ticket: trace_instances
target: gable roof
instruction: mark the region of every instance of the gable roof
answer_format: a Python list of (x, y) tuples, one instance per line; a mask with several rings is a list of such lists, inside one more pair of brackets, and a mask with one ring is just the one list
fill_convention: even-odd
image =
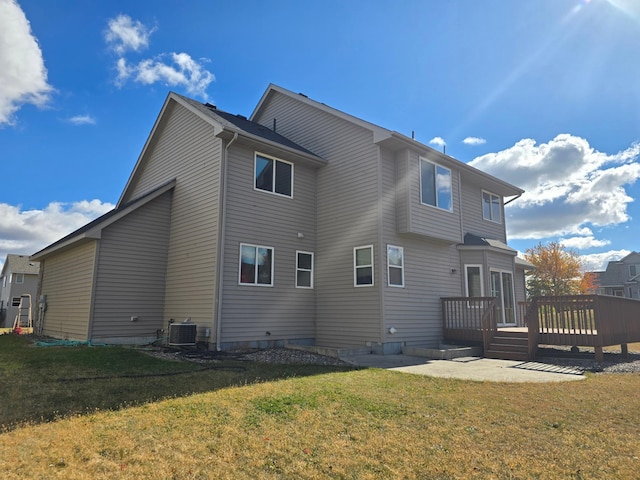
[(281, 152), (285, 152), (300, 160), (304, 161), (316, 166), (326, 165), (327, 161), (314, 153), (270, 129), (262, 125), (247, 119), (246, 117), (225, 112), (210, 104), (204, 104), (195, 100), (170, 91), (147, 140), (118, 202), (118, 207), (123, 202), (146, 157), (146, 153), (152, 143), (155, 133), (162, 121), (165, 113), (171, 104), (177, 104), (187, 109), (212, 126), (215, 135), (226, 140), (230, 140), (237, 136), (264, 145)]
[(176, 183), (175, 179), (165, 183), (127, 203), (119, 206), (92, 221), (59, 240), (30, 256), (31, 260), (41, 259), (53, 253), (74, 245), (82, 241), (90, 239), (99, 239), (103, 229), (156, 198), (174, 188)]
[(11, 273), (16, 273), (37, 275), (39, 274), (40, 266), (39, 262), (35, 262), (30, 260), (29, 256), (25, 255), (11, 254), (7, 254), (2, 270), (1, 276), (5, 276), (7, 271), (11, 271)]
[(258, 118), (268, 102), (270, 97), (276, 94), (281, 94), (297, 101), (313, 107), (371, 131), (374, 143), (392, 150), (407, 148), (417, 150), (423, 155), (428, 155), (440, 162), (445, 166), (454, 168), (461, 172), (464, 176), (489, 188), (496, 194), (506, 197), (518, 197), (525, 193), (522, 189), (469, 165), (404, 135), (398, 132), (387, 129), (341, 111), (320, 102), (313, 100), (301, 93), (295, 93), (277, 85), (270, 84), (257, 105), (250, 117), (251, 121)]

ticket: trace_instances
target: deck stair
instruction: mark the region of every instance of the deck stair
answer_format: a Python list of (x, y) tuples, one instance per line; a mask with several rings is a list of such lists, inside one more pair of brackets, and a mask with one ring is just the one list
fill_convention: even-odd
[(489, 347), (484, 353), (484, 357), (488, 358), (510, 360), (518, 360), (525, 361), (529, 360), (528, 355), (528, 332), (504, 331), (499, 330), (495, 335)]

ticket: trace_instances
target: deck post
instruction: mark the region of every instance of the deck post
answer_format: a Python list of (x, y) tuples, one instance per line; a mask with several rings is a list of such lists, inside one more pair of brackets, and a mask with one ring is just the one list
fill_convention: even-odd
[(624, 343), (626, 344), (621, 344), (621, 353), (624, 358), (627, 358), (628, 356), (628, 344)]
[(604, 361), (603, 352), (603, 347), (601, 346), (596, 346), (594, 347), (595, 351), (595, 359), (597, 363), (601, 363)]

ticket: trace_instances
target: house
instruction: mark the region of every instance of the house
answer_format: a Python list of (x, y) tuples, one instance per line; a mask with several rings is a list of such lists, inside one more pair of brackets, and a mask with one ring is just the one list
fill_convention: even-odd
[(598, 294), (640, 299), (640, 253), (632, 252), (620, 260), (609, 262), (605, 271), (593, 272), (595, 276), (596, 292)]
[(470, 296), (497, 296), (500, 324), (513, 325), (517, 320), (516, 302), (524, 299), (524, 271), (527, 267), (516, 260), (516, 251), (507, 246), (504, 205), (520, 196), (524, 191), (403, 135), (368, 122), (278, 86), (270, 85), (248, 119), (170, 92), (114, 210), (31, 256), (42, 263), (41, 294), (46, 296), (47, 308), (43, 321), (43, 333), (54, 337), (114, 343), (145, 343), (166, 334), (169, 323), (189, 321), (197, 325), (198, 339), (213, 348), (262, 347), (291, 343), (338, 347), (362, 346), (381, 353), (396, 353), (405, 345), (436, 347), (442, 339), (441, 297)]
[[(32, 307), (35, 311), (36, 296), (38, 288), (38, 276), (40, 268), (39, 262), (31, 261), (29, 256), (24, 255), (8, 254), (5, 260), (0, 277), (0, 327), (8, 328), (12, 328), (19, 309), (22, 296), (27, 294), (31, 296)], [(29, 304), (25, 298), (23, 306), (25, 307)]]

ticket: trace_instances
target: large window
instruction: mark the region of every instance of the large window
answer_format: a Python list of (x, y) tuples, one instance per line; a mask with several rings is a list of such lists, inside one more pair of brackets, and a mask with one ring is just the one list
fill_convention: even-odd
[(256, 154), (255, 159), (254, 177), (255, 183), (255, 189), (261, 190), (289, 197), (292, 197), (293, 187), (293, 164), (265, 156), (261, 154)]
[(482, 267), (479, 265), (465, 265), (465, 275), (466, 297), (484, 297), (482, 275)]
[(363, 286), (371, 286), (374, 284), (373, 275), (373, 246), (366, 246), (362, 247), (358, 247), (354, 248), (354, 284), (356, 287)]
[(404, 287), (404, 267), (403, 248), (395, 246), (389, 245), (387, 247), (388, 284), (389, 286), (400, 287)]
[(273, 248), (269, 247), (241, 244), (240, 249), (239, 283), (245, 285), (273, 286)]
[(308, 252), (296, 251), (296, 288), (313, 288), (313, 253)]
[(452, 174), (450, 169), (441, 166), (425, 159), (421, 158), (420, 163), (421, 195), (421, 203), (450, 211), (452, 210)]
[(501, 200), (499, 196), (483, 190), (482, 195), (482, 200), (483, 218), (494, 222), (501, 223)]

